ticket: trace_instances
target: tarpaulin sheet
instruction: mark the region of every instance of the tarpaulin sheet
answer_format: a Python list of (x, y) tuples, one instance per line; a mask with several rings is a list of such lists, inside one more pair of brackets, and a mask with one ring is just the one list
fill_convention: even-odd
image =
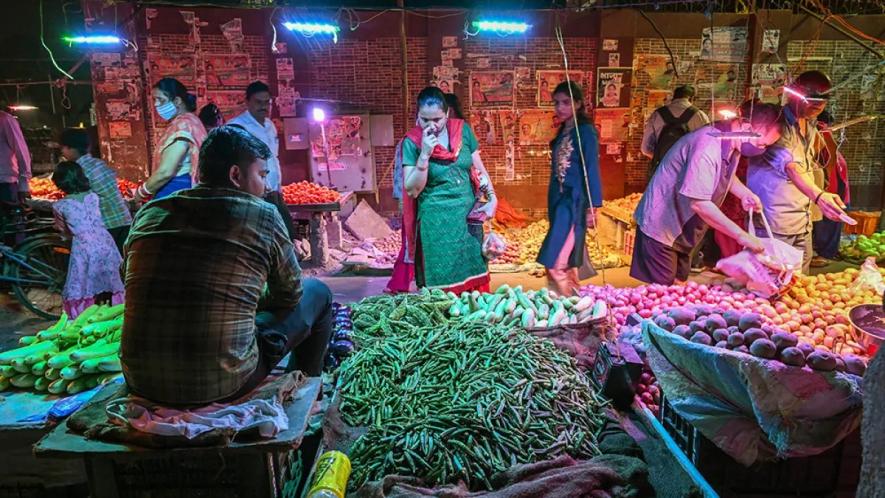
[(648, 349), (647, 359), (666, 397), (677, 413), (726, 453), (747, 467), (757, 461), (815, 455), (835, 445), (859, 426), (862, 412), (862, 377), (839, 372), (823, 372), (785, 365), (777, 361), (758, 358), (750, 355), (694, 343), (658, 327), (649, 319), (643, 322), (643, 339)]

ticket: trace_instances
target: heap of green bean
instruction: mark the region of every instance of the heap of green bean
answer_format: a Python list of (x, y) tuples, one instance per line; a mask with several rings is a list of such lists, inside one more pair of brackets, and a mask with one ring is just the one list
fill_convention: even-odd
[(490, 476), (514, 465), (545, 460), (566, 453), (581, 459), (598, 455), (595, 436), (603, 422), (599, 409), (602, 403), (584, 374), (577, 370), (572, 359), (548, 341), (536, 338), (521, 329), (455, 319), (419, 329), (400, 327), (400, 333), (369, 341), (339, 369), (341, 412), (348, 425), (368, 427), (368, 431), (354, 445), (350, 453), (354, 471), (351, 481), (355, 487), (390, 474), (418, 476), (431, 485), (464, 481), (473, 489), (491, 489)]

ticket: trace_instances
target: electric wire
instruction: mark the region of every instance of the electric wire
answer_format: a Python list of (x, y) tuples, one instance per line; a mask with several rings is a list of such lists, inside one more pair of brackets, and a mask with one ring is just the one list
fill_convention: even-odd
[(59, 66), (59, 65), (56, 61), (52, 52), (45, 42), (44, 35), (44, 28), (43, 5), (43, 0), (39, 0), (39, 12), (40, 34), (40, 40), (41, 44), (48, 54), (51, 62), (56, 69), (69, 79), (73, 80), (75, 78)]

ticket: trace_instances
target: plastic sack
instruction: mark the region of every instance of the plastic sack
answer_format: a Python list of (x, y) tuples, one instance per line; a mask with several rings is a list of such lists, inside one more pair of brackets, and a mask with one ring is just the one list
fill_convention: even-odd
[(507, 249), (507, 244), (504, 238), (497, 234), (493, 231), (489, 231), (484, 238), (482, 246), (482, 254), (487, 260), (492, 261), (496, 259), (505, 253)]
[(647, 361), (674, 410), (721, 450), (745, 466), (761, 461), (817, 455), (834, 446), (858, 428), (861, 421), (863, 398), (863, 377), (837, 371), (825, 372), (786, 365), (778, 361), (764, 359), (738, 352), (694, 343), (658, 327), (649, 319), (642, 323), (644, 341), (647, 348)]
[[(775, 238), (763, 213), (760, 214), (769, 237), (760, 240), (765, 250), (761, 253), (756, 253), (746, 249), (733, 256), (720, 260), (715, 267), (732, 278), (758, 296), (765, 298), (773, 298), (782, 295), (789, 287), (793, 281), (793, 273), (801, 269), (803, 262), (803, 252), (788, 244)], [(753, 214), (752, 209), (749, 214), (748, 233), (755, 233), (753, 222)]]
[(882, 276), (876, 263), (876, 257), (868, 257), (861, 266), (858, 275), (848, 289), (852, 291), (860, 290), (866, 288), (870, 288), (880, 295), (885, 293), (885, 280)]

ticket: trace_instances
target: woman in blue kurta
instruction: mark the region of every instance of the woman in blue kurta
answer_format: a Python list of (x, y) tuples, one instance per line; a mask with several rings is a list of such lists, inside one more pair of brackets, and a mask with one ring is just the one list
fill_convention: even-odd
[(578, 268), (582, 266), (586, 254), (585, 239), (587, 227), (595, 227), (595, 219), (589, 218), (587, 212), (591, 204), (599, 208), (602, 204), (602, 194), (598, 155), (598, 140), (595, 127), (586, 115), (582, 89), (575, 82), (563, 82), (556, 87), (553, 94), (555, 114), (562, 124), (555, 139), (551, 142), (552, 154), (552, 167), (548, 192), (548, 216), (550, 224), (549, 231), (541, 247), (537, 261), (547, 268), (548, 286), (562, 295), (571, 295), (579, 288)]

